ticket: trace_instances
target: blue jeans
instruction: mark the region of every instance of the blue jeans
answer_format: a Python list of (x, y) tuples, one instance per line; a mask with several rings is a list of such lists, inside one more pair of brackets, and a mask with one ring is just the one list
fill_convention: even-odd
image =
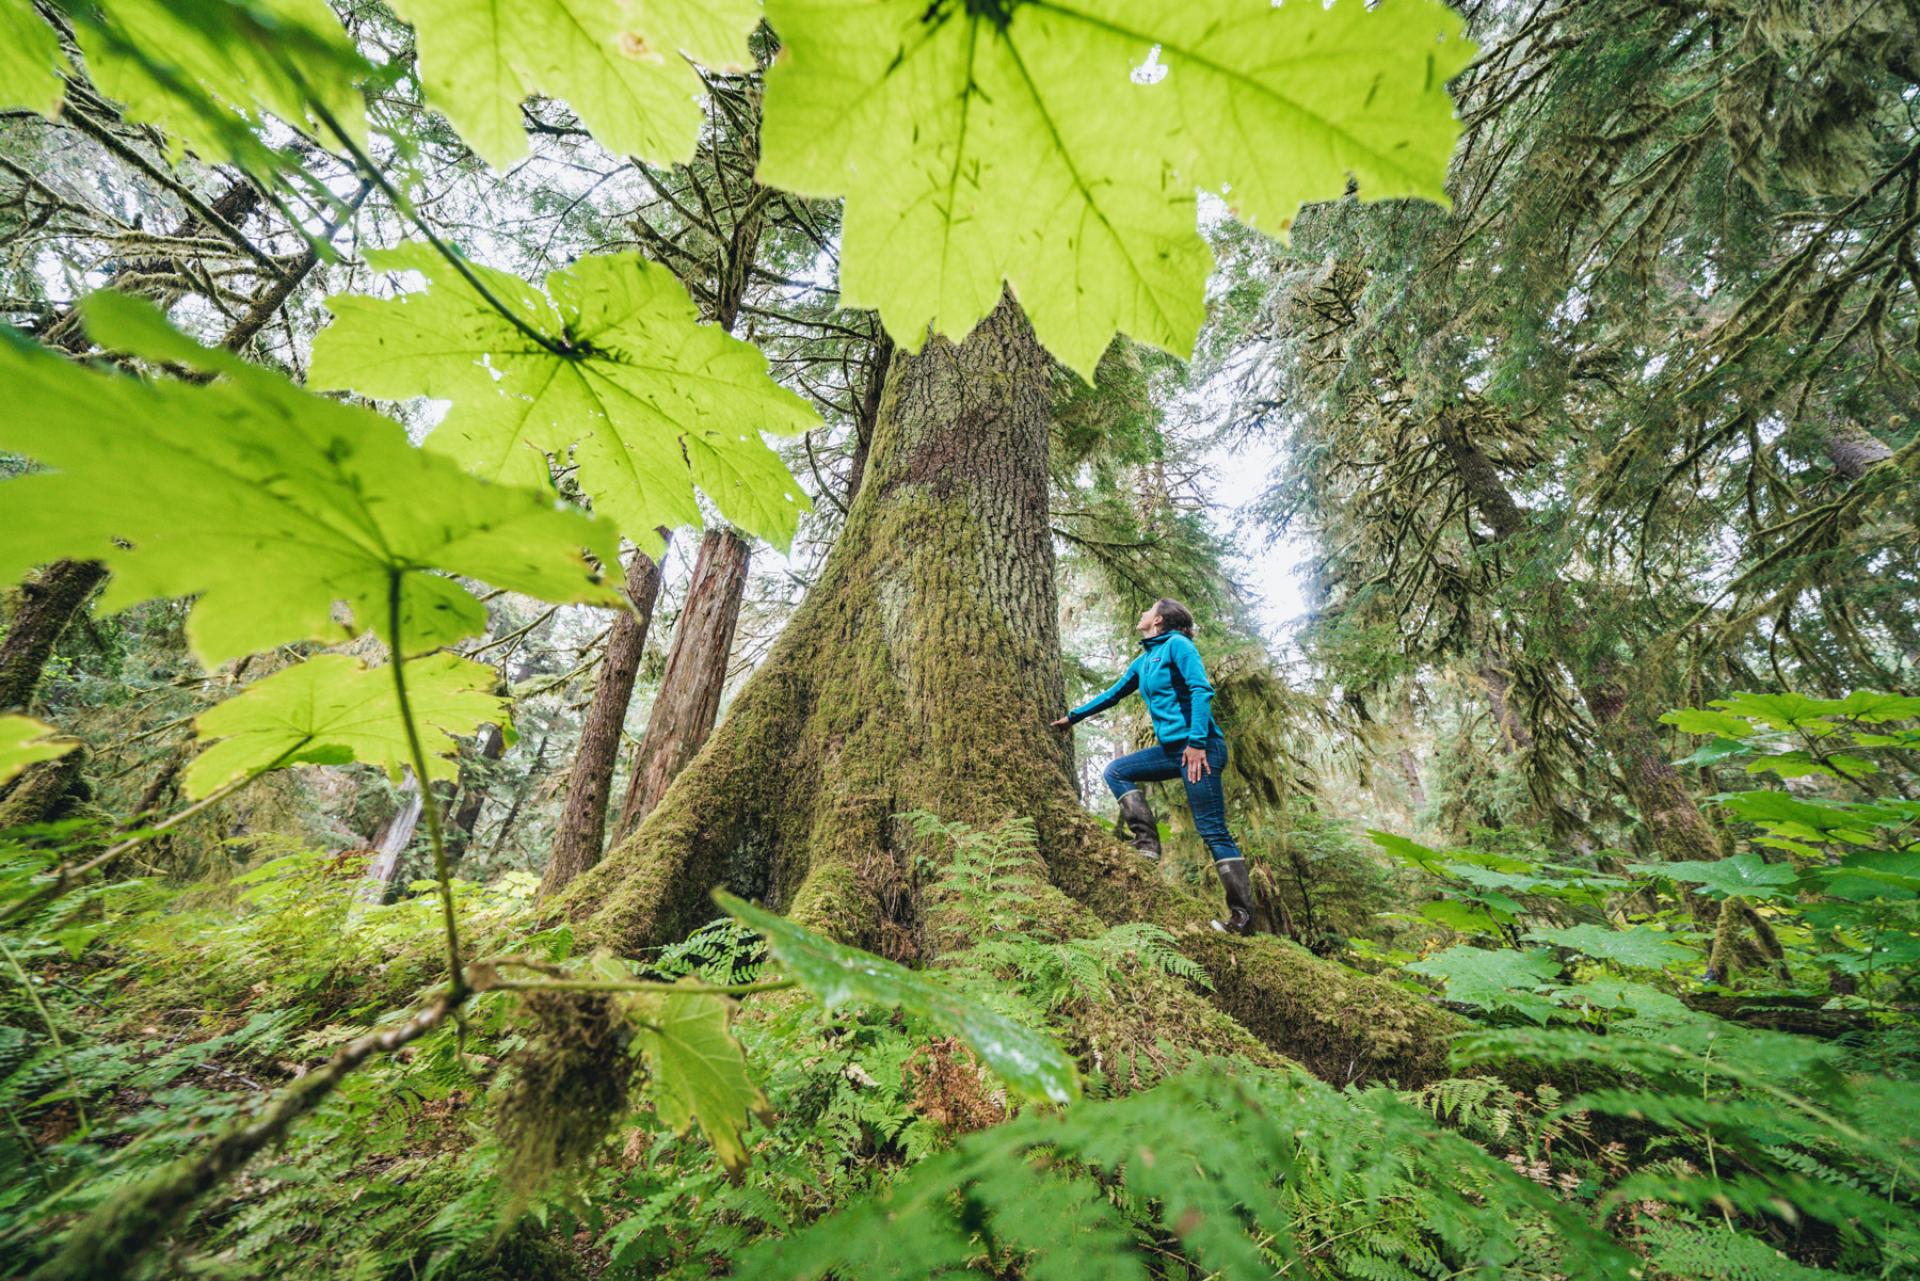
[(1216, 731), (1209, 736), (1205, 750), (1209, 771), (1197, 782), (1186, 781), (1182, 760), (1185, 744), (1160, 744), (1120, 757), (1108, 765), (1102, 776), (1117, 799), (1137, 787), (1141, 782), (1183, 780), (1196, 831), (1206, 843), (1216, 862), (1243, 857), (1227, 828), (1221, 774), (1229, 759), (1227, 741)]

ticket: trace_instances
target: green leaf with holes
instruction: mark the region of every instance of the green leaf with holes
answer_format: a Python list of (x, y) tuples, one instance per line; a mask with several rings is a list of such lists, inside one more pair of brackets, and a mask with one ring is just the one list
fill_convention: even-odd
[[(196, 800), (241, 777), (293, 763), (337, 764), (356, 761), (381, 765), (396, 779), (411, 757), (390, 666), (369, 667), (347, 654), (319, 654), (260, 680), (196, 718), (197, 739), (208, 745), (185, 772), (185, 791)], [(409, 698), (432, 778), (453, 779), (457, 774), (458, 738), (474, 734), (483, 723), (506, 724), (506, 700), (493, 694), (500, 678), (492, 668), (445, 652), (409, 661), (405, 668)]]
[(1065, 1103), (1079, 1095), (1078, 1076), (1072, 1060), (1051, 1039), (943, 986), (938, 981), (861, 950), (836, 943), (717, 889), (713, 898), (726, 912), (763, 935), (790, 976), (815, 995), (829, 1010), (855, 1003), (900, 1010), (928, 1021), (944, 1033), (959, 1037), (1014, 1090), (1030, 1098)]
[(1473, 56), (1459, 19), (1437, 0), (1197, 3), (1192, 0), (879, 0), (768, 0), (767, 15), (784, 48), (768, 77), (761, 180), (807, 196), (846, 198), (841, 284), (847, 305), (876, 308), (898, 342), (917, 350), (930, 327), (958, 339), (993, 308), (1008, 282), (1045, 346), (1087, 378), (1116, 330), (1180, 355), (1190, 352), (1203, 316), (1210, 255), (1196, 229), (1197, 189), (1221, 194), (1238, 217), (1276, 234), (1286, 229), (1302, 202), (1340, 198), (1353, 178), (1363, 199), (1416, 196), (1444, 201), (1444, 176), (1459, 130), (1444, 84)]
[(696, 484), (731, 522), (783, 548), (789, 545), (808, 499), (760, 433), (799, 434), (821, 425), (817, 413), (800, 397), (775, 382), (759, 349), (699, 320), (693, 303), (671, 271), (636, 254), (596, 255), (547, 276), (544, 289), (487, 267), (471, 267), (482, 288), (526, 326), (521, 330), (429, 246), (415, 244), (367, 257), (380, 267), (420, 272), (430, 287), (392, 300), (345, 294), (327, 300), (337, 320), (316, 339), (311, 376), (314, 384), (391, 398), (426, 396), (453, 402), (447, 420), (428, 437), (427, 446), (486, 478), (531, 484), (545, 481), (549, 455), (577, 461), (579, 485), (631, 540), (656, 556), (663, 547), (657, 528), (700, 523)]
[(476, 153), (496, 168), (505, 168), (529, 153), (521, 103), (535, 93), (566, 100), (601, 145), (618, 155), (632, 155), (659, 164), (684, 163), (693, 156), (703, 115), (704, 84), (691, 62), (717, 70), (742, 70), (754, 65), (747, 38), (761, 18), (756, 0), (650, 0), (644, 5), (612, 0), (395, 0), (394, 9), (416, 27), (421, 74), (429, 103), (445, 114)]
[(186, 626), (194, 652), (209, 665), (293, 640), (343, 641), (371, 628), (387, 633), (390, 608), (397, 601), (408, 652), (422, 653), (483, 629), (486, 610), (455, 574), (550, 601), (617, 605), (620, 597), (582, 553), (589, 548), (604, 566), (617, 565), (618, 541), (611, 526), (558, 507), (551, 493), (487, 483), (411, 443), (401, 426), (370, 411), (307, 393), (280, 375), (201, 346), (172, 328), (145, 302), (101, 292), (81, 304), (89, 329), (103, 347), (220, 378), (209, 385), (135, 378), (76, 363), (0, 329), (0, 385), (6, 386), (9, 412), (0, 416), (0, 449), (23, 455), (46, 469), (0, 483), (0, 579), (16, 580), (34, 565), (63, 558), (104, 560), (113, 571), (102, 602), (109, 611), (158, 597), (197, 597)]

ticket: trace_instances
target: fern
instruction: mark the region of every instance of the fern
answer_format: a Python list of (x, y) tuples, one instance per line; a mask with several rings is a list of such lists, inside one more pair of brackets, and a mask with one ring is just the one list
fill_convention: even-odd
[(1516, 1225), (1532, 1217), (1552, 1223), (1566, 1271), (1594, 1277), (1628, 1277), (1634, 1261), (1552, 1196), (1463, 1139), (1440, 1130), (1384, 1090), (1342, 1094), (1301, 1075), (1238, 1070), (1214, 1063), (1124, 1099), (1082, 1103), (1060, 1117), (1028, 1116), (968, 1137), (950, 1152), (923, 1162), (887, 1191), (775, 1246), (759, 1246), (736, 1261), (740, 1278), (863, 1278), (1017, 1263), (1029, 1276), (1147, 1277), (1142, 1252), (1125, 1244), (1142, 1233), (1170, 1234), (1190, 1263), (1203, 1270), (1250, 1276), (1270, 1273), (1264, 1251), (1296, 1259), (1333, 1235), (1329, 1206), (1405, 1199), (1422, 1225), (1404, 1241), (1380, 1230), (1345, 1249), (1377, 1275), (1434, 1275), (1438, 1270), (1519, 1260), (1530, 1244)]

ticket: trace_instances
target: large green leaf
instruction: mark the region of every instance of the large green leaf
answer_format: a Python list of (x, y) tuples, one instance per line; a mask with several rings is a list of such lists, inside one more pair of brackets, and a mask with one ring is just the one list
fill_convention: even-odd
[(734, 1002), (723, 996), (698, 993), (644, 994), (629, 997), (628, 1010), (640, 1027), (635, 1047), (644, 1051), (649, 1065), (651, 1088), (659, 1118), (682, 1134), (697, 1120), (724, 1168), (735, 1176), (748, 1165), (748, 1155), (743, 1136), (750, 1116), (770, 1117), (770, 1107), (748, 1072), (744, 1052), (728, 1029)]
[(1529, 939), (1569, 948), (1595, 958), (1612, 961), (1633, 968), (1663, 969), (1669, 966), (1699, 960), (1699, 950), (1674, 940), (1663, 932), (1646, 926), (1617, 929), (1584, 922), (1570, 927), (1532, 930), (1528, 935)]
[(95, 3), (66, 5), (92, 81), (136, 120), (160, 127), (176, 149), (239, 162), (257, 173), (278, 167), (275, 155), (259, 134), (269, 114), (331, 142), (331, 129), (319, 123), (324, 112), (349, 135), (365, 139), (364, 104), (357, 84), (370, 70), (324, 0), (99, 0)]
[(1787, 888), (1800, 878), (1794, 866), (1782, 863), (1768, 863), (1757, 854), (1745, 853), (1718, 860), (1628, 864), (1630, 871), (1696, 885), (1715, 895), (1772, 898), (1787, 896)]
[[(188, 767), (184, 779), (187, 796), (197, 799), (240, 777), (278, 765), (358, 761), (380, 764), (396, 779), (411, 757), (389, 667), (369, 667), (349, 655), (319, 654), (259, 681), (195, 719), (198, 741), (211, 744)], [(505, 723), (507, 702), (493, 693), (499, 677), (491, 667), (443, 652), (407, 662), (408, 697), (433, 778), (455, 778), (459, 737), (473, 734), (482, 723)]]
[(1237, 216), (1277, 234), (1303, 202), (1341, 197), (1352, 175), (1363, 198), (1444, 197), (1443, 180), (1458, 130), (1444, 85), (1472, 56), (1458, 18), (1436, 0), (1272, 4), (1265, 0), (1028, 0), (1024, 3), (899, 0), (768, 0), (767, 13), (784, 50), (768, 77), (762, 180), (805, 195), (847, 197), (841, 267), (845, 302), (879, 309), (890, 333), (914, 350), (932, 328), (958, 338), (992, 309), (1009, 281), (1045, 346), (1089, 378), (1116, 329), (1180, 355), (1190, 351), (1202, 319), (1209, 253), (1196, 232), (1196, 188), (1222, 193)]
[(5, 784), (33, 763), (57, 758), (79, 746), (78, 740), (53, 738), (56, 732), (53, 728), (27, 716), (9, 714), (0, 716), (0, 784)]
[(0, 446), (51, 469), (0, 484), (0, 579), (16, 579), (35, 564), (67, 557), (105, 560), (114, 571), (102, 604), (113, 610), (156, 597), (198, 596), (186, 629), (196, 654), (210, 664), (292, 640), (341, 641), (370, 628), (386, 629), (390, 590), (397, 584), (409, 653), (435, 648), (483, 628), (486, 610), (462, 584), (429, 570), (465, 575), (550, 601), (618, 604), (618, 595), (582, 557), (583, 546), (614, 566), (619, 548), (612, 526), (557, 508), (551, 494), (485, 483), (410, 443), (400, 425), (360, 408), (308, 394), (276, 374), (200, 346), (169, 327), (150, 304), (98, 293), (81, 304), (91, 330), (103, 345), (152, 360), (223, 375), (211, 385), (145, 381), (78, 365), (7, 331), (0, 331), (0, 384), (7, 388), (8, 413), (0, 416)]
[(421, 73), (429, 102), (444, 112), (472, 148), (498, 169), (528, 154), (520, 103), (535, 93), (566, 99), (600, 143), (611, 151), (667, 165), (690, 160), (697, 142), (704, 85), (688, 60), (721, 70), (748, 68), (754, 63), (746, 39), (761, 18), (756, 0), (517, 0), (395, 0), (394, 9), (416, 26)]
[(32, 0), (0, 0), (0, 107), (28, 109), (50, 117), (59, 107), (64, 89), (61, 70), (66, 63), (52, 28), (37, 15)]
[(1078, 1096), (1080, 1083), (1072, 1060), (1050, 1039), (944, 987), (936, 981), (874, 955), (829, 941), (775, 914), (759, 909), (723, 891), (714, 891), (715, 901), (727, 912), (761, 934), (792, 977), (818, 997), (829, 1010), (857, 1002), (901, 1010), (924, 1019), (962, 1040), (1009, 1085), (1027, 1097), (1065, 1103)]
[(546, 455), (574, 452), (581, 486), (632, 541), (657, 553), (662, 545), (655, 528), (699, 523), (696, 483), (732, 522), (782, 547), (789, 545), (808, 500), (760, 433), (799, 434), (820, 424), (808, 403), (773, 381), (761, 351), (698, 319), (693, 303), (672, 272), (637, 255), (596, 255), (548, 276), (544, 291), (503, 272), (473, 267), (487, 290), (560, 351), (543, 346), (519, 330), (428, 246), (413, 244), (368, 257), (378, 265), (425, 275), (431, 287), (390, 301), (349, 294), (327, 300), (337, 319), (315, 341), (312, 382), (390, 398), (429, 396), (454, 402), (448, 418), (428, 439), (428, 448), (449, 455), (483, 477), (531, 483), (547, 477)]
[(1445, 981), (1448, 998), (1485, 1010), (1511, 1009), (1537, 1023), (1545, 1023), (1558, 1009), (1538, 992), (1557, 981), (1560, 968), (1548, 951), (1490, 950), (1462, 944), (1437, 953), (1406, 966), (1407, 970)]

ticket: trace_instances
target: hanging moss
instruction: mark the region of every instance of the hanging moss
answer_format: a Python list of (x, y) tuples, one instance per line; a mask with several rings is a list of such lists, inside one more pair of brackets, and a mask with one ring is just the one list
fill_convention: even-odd
[(625, 1114), (632, 1071), (628, 1028), (612, 998), (604, 995), (567, 992), (525, 992), (524, 1005), (536, 1026), (526, 1045), (512, 1057), (513, 1081), (499, 1109), (499, 1135), (503, 1151), (501, 1178), (510, 1198), (523, 1203), (557, 1174), (585, 1164)]

